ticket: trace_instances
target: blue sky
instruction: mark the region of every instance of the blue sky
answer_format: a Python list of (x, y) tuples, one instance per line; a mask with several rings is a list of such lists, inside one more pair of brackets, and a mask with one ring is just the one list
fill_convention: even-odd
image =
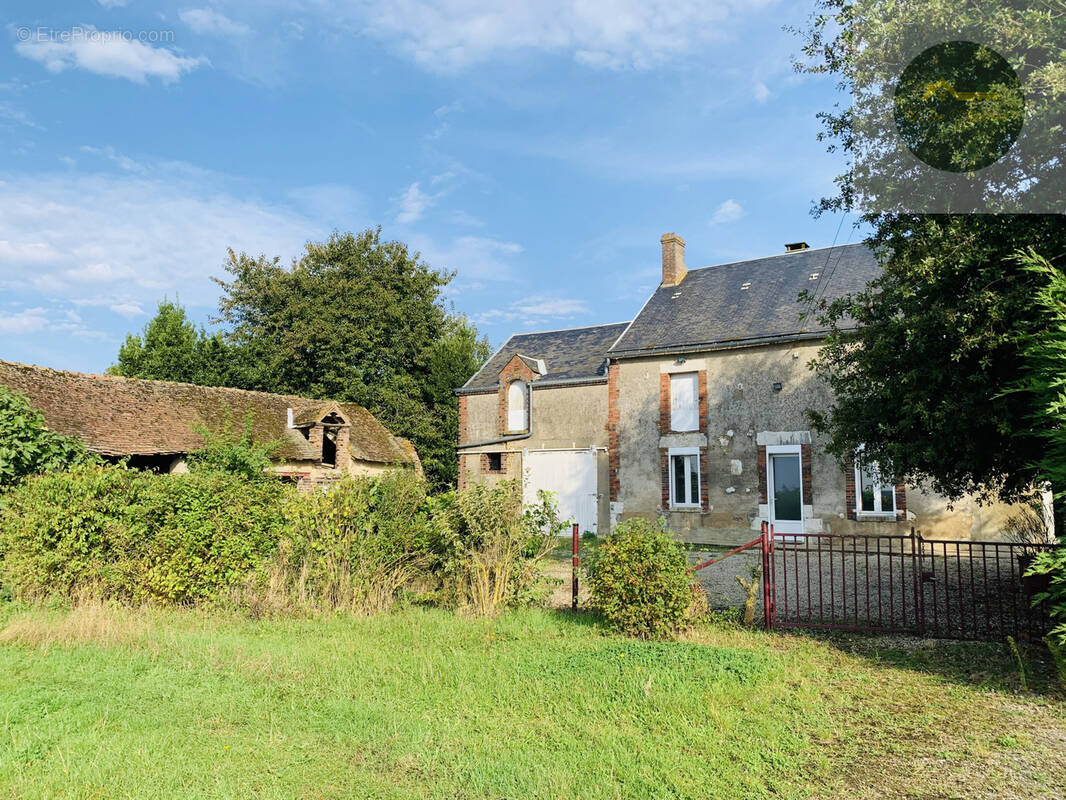
[(433, 266), (457, 271), (447, 297), (498, 345), (511, 333), (631, 319), (659, 280), (659, 235), (674, 230), (686, 238), (689, 268), (780, 252), (787, 241), (832, 244), (840, 217), (811, 218), (811, 202), (830, 191), (840, 158), (824, 152), (814, 114), (838, 101), (831, 79), (796, 76), (789, 65), (799, 42), (781, 26), (804, 24), (814, 3), (761, 0), (278, 0), (9, 2), (0, 50), (0, 358), (92, 372), (108, 367), (126, 333), (141, 330), (163, 296), (178, 297), (199, 323), (214, 313), (226, 247), (290, 259), (311, 239), (380, 224), (386, 238), (407, 241)]

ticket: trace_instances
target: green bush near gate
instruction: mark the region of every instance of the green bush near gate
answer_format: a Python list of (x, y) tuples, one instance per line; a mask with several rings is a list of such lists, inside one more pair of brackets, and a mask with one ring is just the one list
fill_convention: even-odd
[(642, 518), (621, 522), (587, 559), (585, 567), (589, 582), (592, 608), (610, 625), (621, 632), (643, 639), (672, 638), (692, 625), (704, 604), (699, 602), (703, 590), (692, 581), (684, 547), (662, 523), (656, 525)]

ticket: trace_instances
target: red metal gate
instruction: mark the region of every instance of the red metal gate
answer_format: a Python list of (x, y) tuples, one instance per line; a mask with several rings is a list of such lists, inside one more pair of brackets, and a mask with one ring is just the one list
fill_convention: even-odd
[(943, 638), (1001, 640), (1010, 635), (1020, 639), (1039, 639), (1051, 627), (1046, 607), (1032, 604), (1033, 595), (1043, 590), (1043, 578), (1023, 575), (1032, 556), (1049, 545), (928, 540), (912, 529), (910, 536), (868, 536), (825, 534), (781, 535), (765, 528), (762, 538), (764, 588), (763, 597), (765, 624), (771, 628), (806, 628), (908, 633)]

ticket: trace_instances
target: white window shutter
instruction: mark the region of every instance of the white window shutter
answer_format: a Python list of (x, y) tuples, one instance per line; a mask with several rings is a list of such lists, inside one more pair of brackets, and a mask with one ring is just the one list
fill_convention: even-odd
[(527, 409), (526, 394), (528, 390), (526, 384), (520, 381), (515, 381), (508, 387), (508, 418), (507, 429), (514, 432), (527, 430), (527, 424), (526, 413)]
[(671, 429), (675, 431), (694, 431), (699, 429), (699, 405), (697, 372), (671, 375)]

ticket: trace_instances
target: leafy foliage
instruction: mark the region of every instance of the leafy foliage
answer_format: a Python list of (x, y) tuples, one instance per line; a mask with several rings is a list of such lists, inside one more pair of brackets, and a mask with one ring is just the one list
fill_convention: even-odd
[(497, 614), (505, 608), (529, 604), (543, 600), (549, 588), (538, 564), (556, 544), (558, 535), (566, 525), (558, 520), (557, 506), (549, 493), (540, 492), (538, 504), (523, 509), (521, 483), (511, 479), (494, 485), (474, 484), (456, 493), (450, 493), (436, 498), (434, 507), (436, 536), (433, 548), (436, 556), (434, 568), (441, 582), (440, 596), (444, 602), (486, 616)]
[(0, 385), (0, 489), (13, 484), (28, 476), (44, 472), (64, 469), (74, 464), (90, 462), (95, 460), (85, 449), (80, 440), (54, 433), (46, 427), (43, 415), (31, 406), (25, 396)]
[[(834, 392), (832, 406), (812, 413), (812, 426), (827, 436), (827, 451), (844, 460), (861, 445), (882, 470), (912, 484), (926, 483), (953, 499), (970, 492), (985, 500), (1023, 498), (1037, 481), (1045, 442), (1031, 429), (1031, 399), (1003, 391), (1021, 375), (1021, 341), (1041, 325), (1032, 309), (1037, 278), (1013, 258), (1018, 249), (1032, 248), (1060, 267), (1066, 254), (1066, 229), (1060, 216), (865, 214), (860, 220), (874, 229), (869, 241), (881, 258), (885, 274), (865, 290), (828, 304), (811, 297), (812, 312), (831, 332), (813, 367)], [(855, 116), (864, 103), (891, 102), (890, 93), (850, 93), (862, 79), (853, 49), (857, 29), (882, 45), (877, 58), (902, 64), (907, 39), (897, 9), (843, 0), (821, 0), (804, 39), (801, 71), (834, 75), (854, 104), (819, 113), (829, 151), (856, 152)], [(1022, 26), (1007, 12), (989, 15), (985, 32), (991, 44), (1031, 35), (1026, 65), (1012, 64), (1029, 92), (1057, 99), (1066, 88), (1066, 75), (1061, 68), (1062, 16), (1052, 17), (1035, 7), (1026, 11)], [(1029, 165), (1007, 161), (1010, 177), (1005, 183), (1011, 204), (1037, 195), (1056, 165)], [(939, 0), (906, 6), (917, 26), (966, 15), (962, 0)], [(914, 160), (899, 157), (899, 147), (872, 148), (885, 158), (876, 165), (880, 177), (896, 186), (909, 185)], [(853, 164), (837, 178), (838, 193), (819, 202), (818, 211), (849, 211), (857, 199)], [(962, 152), (972, 141), (957, 137), (960, 160), (944, 152), (938, 157), (959, 163), (977, 156)], [(1047, 117), (1027, 123), (1057, 131), (1056, 120)], [(1056, 102), (1035, 104), (1030, 111), (1054, 109)]]
[(401, 593), (427, 567), (430, 522), (425, 483), (408, 470), (393, 470), (379, 477), (346, 480), (325, 492), (293, 498), (289, 506), (288, 532), (282, 542), (264, 591), (252, 592), (253, 601), (270, 610), (301, 608), (317, 610), (349, 610), (362, 615), (390, 611)]
[(189, 454), (188, 465), (191, 472), (221, 472), (237, 475), (248, 481), (262, 481), (271, 479), (272, 456), (283, 443), (279, 440), (268, 442), (255, 442), (252, 433), (252, 416), (250, 411), (244, 420), (242, 430), (238, 432), (233, 429), (230, 411), (226, 408), (220, 429), (212, 430), (204, 426), (196, 426), (195, 430), (204, 440), (203, 447)]
[(684, 549), (663, 523), (654, 524), (642, 518), (622, 521), (588, 558), (585, 567), (589, 580), (592, 606), (611, 626), (624, 633), (644, 639), (672, 638), (680, 631), (690, 626), (693, 620), (694, 599), (701, 590), (692, 582)]
[(285, 502), (295, 490), (276, 482), (249, 482), (235, 475), (216, 472), (184, 475), (157, 475), (116, 467), (80, 466), (68, 471), (32, 477), (11, 491), (0, 514), (0, 574), (5, 589), (21, 599), (53, 595), (72, 597), (87, 595), (136, 602), (187, 603), (217, 599), (246, 580), (275, 552), (285, 524)]
[[(1066, 496), (1066, 271), (1031, 249), (1017, 257), (1021, 266), (1040, 279), (1041, 285), (1036, 293), (1037, 305), (1043, 324), (1022, 341), (1024, 376), (1013, 391), (1031, 398), (1034, 411), (1031, 418), (1032, 433), (1044, 444), (1044, 451), (1037, 464), (1040, 477), (1049, 482), (1055, 491), (1060, 504)], [(1056, 550), (1039, 554), (1031, 570), (1033, 574), (1051, 575), (1048, 592), (1035, 598), (1036, 602), (1047, 602), (1053, 618), (1059, 623), (1053, 633), (1059, 640), (1060, 645), (1066, 645), (1066, 541), (1061, 541)]]
[(109, 368), (109, 374), (135, 378), (175, 381), (208, 386), (235, 385), (241, 382), (241, 372), (238, 368), (242, 361), (239, 349), (227, 344), (220, 333), (207, 334), (202, 328), (198, 329), (187, 318), (185, 309), (177, 303), (164, 300), (158, 304), (156, 316), (148, 322), (140, 335), (129, 334), (119, 351), (117, 363)]
[(374, 413), (391, 431), (412, 441), (420, 453), (428, 477), (435, 488), (454, 484), (458, 472), (454, 446), (458, 414), (451, 390), (463, 383), (488, 357), (488, 346), (465, 318), (447, 315), (439, 296), (453, 274), (430, 269), (401, 242), (382, 242), (379, 228), (354, 235), (336, 233), (323, 243), (308, 243), (306, 253), (287, 268), (277, 259), (231, 254), (226, 268), (231, 280), (218, 282), (224, 291), (220, 303), (221, 318), (232, 327), (230, 339), (259, 366), (243, 387), (358, 403)]

